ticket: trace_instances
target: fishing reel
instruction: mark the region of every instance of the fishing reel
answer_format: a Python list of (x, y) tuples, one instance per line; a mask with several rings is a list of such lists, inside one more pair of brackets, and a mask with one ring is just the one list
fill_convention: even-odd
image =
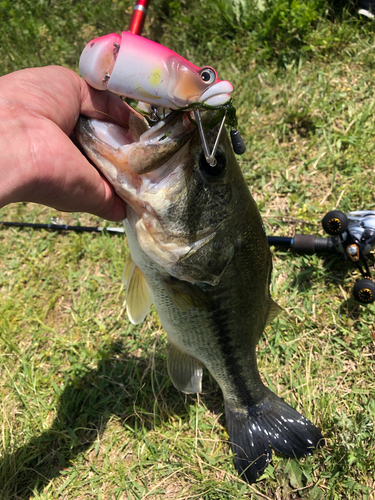
[(325, 232), (331, 236), (328, 238), (322, 238), (315, 235), (296, 234), (292, 237), (268, 236), (269, 245), (286, 246), (298, 253), (306, 254), (319, 253), (340, 253), (344, 255), (345, 259), (351, 261), (361, 273), (362, 277), (353, 287), (353, 294), (356, 300), (364, 304), (375, 303), (375, 282), (371, 277), (371, 273), (369, 268), (367, 255), (375, 248), (375, 211), (354, 211), (346, 214), (339, 210), (335, 210), (327, 213), (322, 221), (322, 225)]
[(327, 213), (322, 221), (322, 225), (325, 232), (330, 235), (336, 237), (336, 241), (334, 243), (335, 249), (343, 254), (346, 260), (351, 260), (360, 272), (363, 278), (356, 283), (353, 288), (353, 294), (356, 300), (362, 303), (366, 304), (375, 302), (375, 283), (371, 278), (367, 255), (375, 246), (375, 211), (354, 211), (346, 214), (339, 210), (335, 210)]

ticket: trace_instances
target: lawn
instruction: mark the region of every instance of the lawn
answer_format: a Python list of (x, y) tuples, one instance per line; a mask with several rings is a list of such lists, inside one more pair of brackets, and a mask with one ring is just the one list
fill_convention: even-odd
[[(166, 363), (166, 338), (154, 309), (142, 325), (134, 326), (127, 320), (121, 275), (128, 249), (122, 235), (61, 233), (1, 227), (0, 238), (0, 499), (245, 499), (375, 499), (375, 305), (363, 306), (352, 299), (352, 288), (360, 274), (339, 255), (298, 255), (281, 248), (273, 248), (272, 296), (285, 310), (267, 329), (258, 347), (259, 369), (267, 385), (322, 429), (327, 446), (305, 459), (296, 460), (277, 455), (260, 480), (250, 487), (236, 475), (226, 431), (221, 390), (206, 371), (201, 396), (186, 396), (176, 391), (168, 378)], [(289, 236), (297, 232), (324, 236), (320, 221), (329, 210), (375, 210), (375, 89), (375, 24), (357, 17), (355, 6), (319, 0), (271, 0), (263, 2), (244, 0), (152, 1), (143, 34), (166, 45), (199, 65), (214, 65), (222, 79), (232, 80), (240, 129), (248, 150), (239, 160), (250, 190), (258, 203), (268, 234)], [(132, 1), (0, 0), (0, 74), (30, 66), (61, 64), (78, 71), (78, 58), (85, 43), (94, 37), (127, 28), (133, 6)], [(46, 207), (20, 203), (0, 209), (0, 220), (46, 222), (55, 216), (67, 224), (98, 225), (109, 224), (91, 215), (61, 213)]]

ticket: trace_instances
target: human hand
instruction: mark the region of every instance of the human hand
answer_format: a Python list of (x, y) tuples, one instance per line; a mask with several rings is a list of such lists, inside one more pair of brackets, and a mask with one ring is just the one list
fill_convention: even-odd
[(91, 88), (84, 80), (71, 70), (57, 66), (25, 69), (0, 77), (0, 207), (12, 202), (23, 201), (39, 203), (63, 211), (77, 211), (88, 212), (109, 220), (123, 220), (126, 216), (124, 202), (116, 195), (111, 185), (89, 162), (74, 144), (69, 137), (80, 114), (95, 118), (104, 118), (109, 117), (122, 121), (126, 120), (128, 113), (126, 106), (120, 98), (106, 91), (98, 91)]

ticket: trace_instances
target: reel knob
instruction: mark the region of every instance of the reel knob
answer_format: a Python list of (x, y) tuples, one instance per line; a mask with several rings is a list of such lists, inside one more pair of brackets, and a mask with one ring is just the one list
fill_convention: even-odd
[(349, 221), (347, 215), (341, 211), (337, 210), (329, 211), (325, 216), (322, 221), (322, 225), (325, 232), (330, 235), (337, 236), (343, 234), (347, 230)]
[(353, 290), (353, 294), (355, 299), (361, 303), (366, 304), (373, 303), (375, 300), (375, 282), (369, 278), (365, 278), (360, 280), (354, 285)]

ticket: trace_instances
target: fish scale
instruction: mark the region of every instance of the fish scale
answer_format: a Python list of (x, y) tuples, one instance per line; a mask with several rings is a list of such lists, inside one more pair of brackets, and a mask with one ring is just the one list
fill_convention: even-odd
[[(163, 129), (173, 131), (160, 145), (154, 140), (152, 128), (146, 132), (147, 141), (140, 138), (144, 152), (138, 143), (119, 145), (118, 152), (102, 143), (96, 130), (103, 126), (82, 117), (76, 131), (82, 148), (113, 185), (119, 195), (129, 204), (125, 225), (132, 261), (126, 264), (126, 294), (128, 315), (134, 324), (143, 322), (153, 301), (168, 338), (168, 372), (175, 387), (185, 393), (202, 392), (203, 364), (216, 380), (223, 392), (228, 432), (238, 472), (249, 482), (254, 482), (263, 472), (272, 457), (272, 449), (290, 456), (300, 457), (310, 453), (324, 442), (320, 431), (308, 420), (292, 408), (263, 384), (257, 367), (256, 348), (266, 325), (281, 310), (270, 297), (269, 286), (272, 267), (271, 255), (261, 218), (234, 155), (226, 132), (222, 132), (218, 146), (216, 167), (208, 166), (203, 156), (199, 137), (192, 125), (186, 127), (186, 115), (176, 112), (164, 120)], [(137, 148), (139, 164), (123, 162), (123, 148)], [(152, 140), (152, 151), (155, 167), (148, 161), (148, 139)], [(208, 143), (215, 140), (217, 132), (216, 128), (206, 133)], [(130, 185), (132, 181), (139, 185), (136, 196)], [(148, 165), (147, 172), (142, 163), (142, 153)], [(122, 174), (113, 176), (113, 168)]]

